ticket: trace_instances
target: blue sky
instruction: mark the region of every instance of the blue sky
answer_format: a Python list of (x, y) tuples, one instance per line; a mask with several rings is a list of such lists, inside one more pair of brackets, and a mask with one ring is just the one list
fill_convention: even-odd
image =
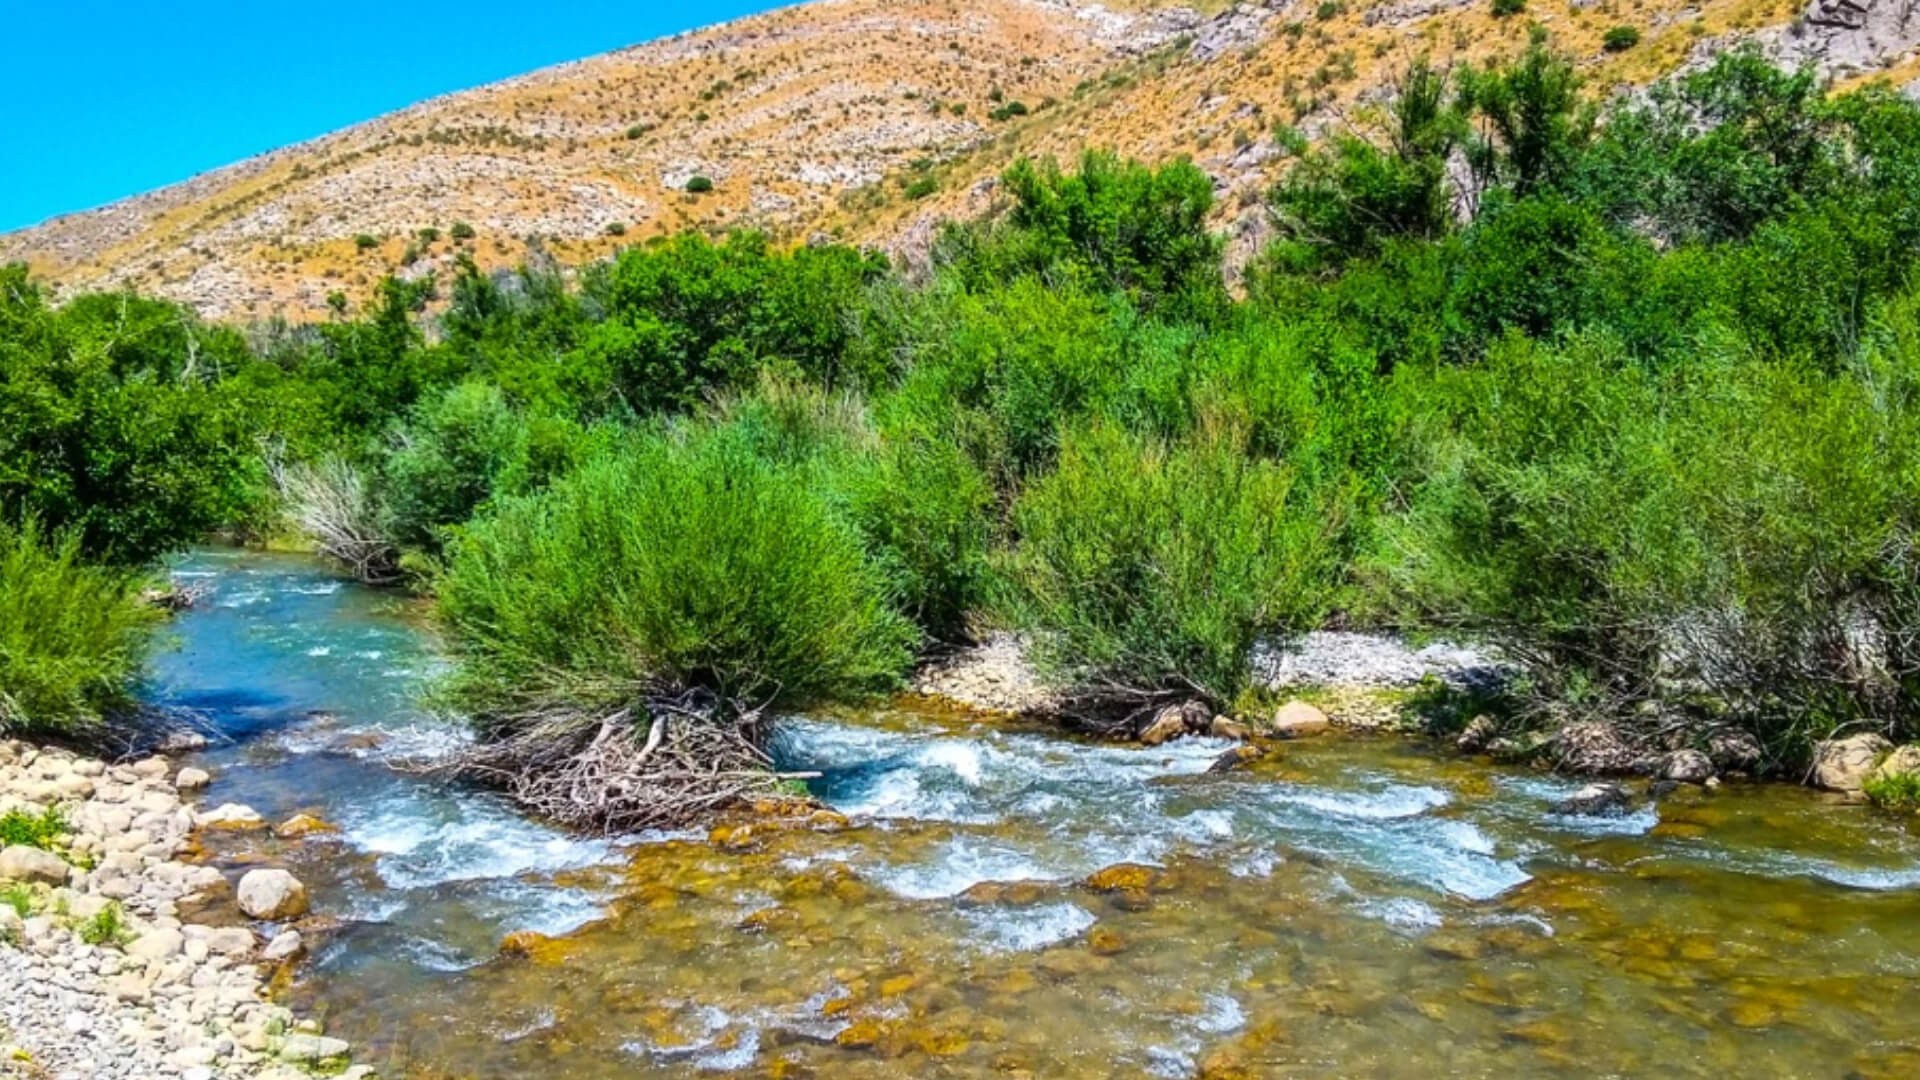
[(672, 3), (596, 0), (338, 0), (297, 4), (276, 0), (25, 0), (0, 17), (0, 70), (8, 75), (7, 106), (0, 110), (0, 232), (64, 213), (94, 207), (445, 93), (775, 6), (770, 0), (694, 0)]

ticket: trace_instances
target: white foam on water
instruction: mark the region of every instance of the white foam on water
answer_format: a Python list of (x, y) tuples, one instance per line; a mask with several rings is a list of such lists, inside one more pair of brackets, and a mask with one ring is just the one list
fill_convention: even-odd
[(1656, 805), (1648, 804), (1630, 813), (1610, 816), (1546, 813), (1539, 819), (1554, 829), (1587, 836), (1636, 836), (1648, 834), (1660, 822)]
[(1096, 923), (1096, 917), (1069, 901), (1026, 907), (985, 907), (962, 910), (961, 915), (971, 926), (975, 939), (994, 951), (1007, 952), (1024, 952), (1037, 950), (1077, 938)]
[(1229, 865), (1229, 872), (1234, 876), (1240, 878), (1270, 878), (1274, 870), (1282, 860), (1275, 852), (1262, 850), (1247, 853), (1235, 858)]
[(1902, 869), (1861, 869), (1840, 867), (1831, 864), (1814, 868), (1812, 874), (1832, 883), (1851, 888), (1873, 891), (1897, 891), (1920, 887), (1920, 867), (1910, 867)]
[(1443, 919), (1440, 913), (1430, 905), (1418, 899), (1409, 897), (1393, 897), (1363, 903), (1357, 908), (1363, 913), (1376, 918), (1396, 929), (1418, 931), (1437, 928), (1442, 925)]
[(701, 1071), (714, 1072), (730, 1072), (746, 1068), (754, 1062), (759, 1052), (760, 1036), (757, 1028), (748, 1027), (743, 1030), (731, 1048), (699, 1055), (694, 1058), (692, 1064)]
[(308, 648), (305, 652), (306, 656), (314, 658), (321, 658), (330, 656), (333, 650), (331, 646), (320, 645)]
[(1447, 793), (1436, 788), (1393, 785), (1372, 792), (1342, 792), (1277, 784), (1271, 793), (1272, 798), (1325, 814), (1354, 819), (1381, 821), (1416, 817), (1447, 805), (1451, 800)]
[(974, 744), (958, 742), (942, 742), (934, 744), (916, 756), (923, 767), (944, 769), (958, 777), (969, 786), (978, 787), (982, 781), (982, 750)]
[(449, 945), (426, 937), (407, 937), (399, 948), (402, 954), (416, 966), (426, 970), (447, 974), (462, 972), (478, 966), (484, 961), (466, 955)]
[(353, 847), (381, 856), (376, 870), (389, 886), (406, 889), (460, 881), (507, 878), (527, 873), (545, 873), (582, 868), (610, 861), (613, 853), (606, 842), (571, 838), (541, 826), (491, 802), (431, 800), (411, 791), (399, 797), (342, 818), (343, 835)]
[(337, 581), (305, 585), (297, 585), (289, 587), (289, 592), (302, 595), (317, 596), (331, 595), (340, 591), (342, 584)]
[(884, 888), (906, 899), (924, 900), (951, 898), (982, 882), (1043, 881), (1060, 880), (1067, 876), (1037, 862), (1027, 853), (996, 842), (961, 836), (943, 847), (932, 863), (883, 868), (875, 872), (875, 878)]
[(524, 1025), (499, 1032), (497, 1037), (503, 1042), (515, 1042), (553, 1027), (558, 1018), (552, 1009), (543, 1009)]
[(1202, 1031), (1212, 1035), (1226, 1034), (1241, 1029), (1246, 1024), (1246, 1014), (1237, 1000), (1230, 995), (1217, 993), (1205, 995), (1205, 1010), (1196, 1018), (1196, 1026)]

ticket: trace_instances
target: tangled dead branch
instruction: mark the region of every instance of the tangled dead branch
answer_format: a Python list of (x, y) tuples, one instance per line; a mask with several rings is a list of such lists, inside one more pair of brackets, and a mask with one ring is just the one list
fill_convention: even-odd
[(379, 531), (373, 496), (360, 472), (345, 460), (331, 456), (316, 464), (286, 463), (271, 453), (268, 457), (270, 473), (295, 528), (314, 542), (321, 554), (343, 565), (357, 580), (374, 585), (391, 584), (401, 579), (396, 546)]
[(779, 773), (766, 749), (772, 726), (759, 709), (697, 693), (653, 696), (641, 706), (599, 715), (570, 708), (555, 708), (497, 719), (491, 726), (502, 735), (484, 740), (448, 759), (427, 765), (424, 771), (497, 788), (528, 810), (565, 826), (608, 834), (685, 825), (742, 802), (780, 794), (783, 784), (815, 777), (814, 773)]

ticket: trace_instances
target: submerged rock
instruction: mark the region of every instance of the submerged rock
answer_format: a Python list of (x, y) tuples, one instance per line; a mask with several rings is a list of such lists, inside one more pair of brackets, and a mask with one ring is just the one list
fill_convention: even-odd
[(1823, 741), (1815, 745), (1811, 778), (1815, 785), (1828, 790), (1849, 793), (1859, 793), (1880, 759), (1894, 749), (1892, 742), (1877, 733), (1863, 733), (1840, 739)]
[(1612, 783), (1593, 783), (1585, 786), (1554, 806), (1555, 814), (1574, 816), (1617, 817), (1626, 815), (1631, 805), (1631, 796), (1622, 786)]
[(338, 833), (338, 827), (314, 815), (300, 813), (288, 819), (275, 829), (275, 835), (281, 839), (301, 839), (315, 835)]

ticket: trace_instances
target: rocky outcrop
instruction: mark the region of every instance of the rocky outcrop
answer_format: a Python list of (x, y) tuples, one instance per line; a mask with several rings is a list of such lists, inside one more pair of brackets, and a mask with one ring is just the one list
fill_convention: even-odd
[(1810, 781), (1816, 786), (1832, 791), (1858, 794), (1882, 757), (1891, 753), (1894, 744), (1878, 733), (1863, 733), (1840, 739), (1823, 741), (1815, 745)]
[[(143, 1080), (147, 1078), (301, 1080), (317, 1065), (355, 1080), (371, 1075), (365, 1067), (346, 1067), (350, 1047), (266, 999), (263, 963), (274, 964), (299, 954), (299, 935), (282, 934), (262, 953), (257, 934), (248, 926), (205, 926), (185, 916), (186, 906), (209, 911), (227, 886), (218, 869), (185, 861), (197, 819), (181, 798), (180, 779), (195, 779), (160, 757), (118, 766), (0, 740), (0, 813), (14, 809), (37, 815), (56, 808), (69, 827), (52, 841), (52, 849), (10, 848), (0, 859), (0, 876), (25, 884), (26, 917), (0, 904), (0, 1076), (15, 1059), (33, 1063), (31, 1076)], [(236, 807), (226, 818), (259, 817)]]

